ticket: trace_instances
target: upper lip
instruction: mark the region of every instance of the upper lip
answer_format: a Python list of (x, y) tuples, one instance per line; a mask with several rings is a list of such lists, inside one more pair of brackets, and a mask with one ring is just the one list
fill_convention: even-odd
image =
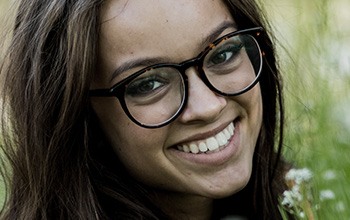
[(233, 124), (235, 120), (234, 120), (224, 123), (216, 128), (213, 129), (207, 132), (199, 133), (189, 136), (175, 144), (172, 146), (176, 146), (191, 142), (206, 139), (210, 137), (214, 136), (219, 133), (229, 125), (229, 124), (233, 122)]

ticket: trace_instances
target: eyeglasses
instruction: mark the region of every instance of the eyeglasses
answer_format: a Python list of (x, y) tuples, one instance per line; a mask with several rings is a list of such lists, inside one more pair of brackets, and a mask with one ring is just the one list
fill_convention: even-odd
[(186, 105), (188, 98), (188, 79), (185, 71), (192, 66), (196, 67), (200, 78), (212, 91), (222, 96), (236, 96), (245, 93), (257, 84), (262, 70), (262, 54), (257, 39), (263, 30), (261, 27), (257, 27), (233, 32), (217, 39), (195, 58), (183, 62), (179, 64), (167, 63), (156, 64), (142, 69), (127, 77), (108, 89), (101, 89), (91, 90), (89, 96), (108, 97), (115, 96), (119, 101), (126, 115), (135, 123), (146, 128), (158, 128), (167, 125), (178, 117), (181, 113)]

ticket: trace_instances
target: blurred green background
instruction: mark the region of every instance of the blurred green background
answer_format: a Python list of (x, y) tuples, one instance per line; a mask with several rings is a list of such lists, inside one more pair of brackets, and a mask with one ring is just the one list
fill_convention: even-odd
[[(307, 167), (314, 173), (315, 205), (316, 219), (350, 219), (350, 85), (350, 0), (258, 0), (266, 10), (278, 42), (278, 50), (282, 73), (284, 77), (284, 87), (287, 121), (285, 133), (286, 137), (284, 155), (298, 167)], [(0, 0), (0, 29), (4, 30), (5, 21), (15, 13), (8, 11), (13, 1), (7, 0)], [(326, 190), (334, 192), (334, 198), (323, 199), (319, 197), (320, 192)], [(0, 197), (4, 197), (4, 192), (0, 189)]]
[[(350, 0), (273, 0), (265, 1), (261, 0), (272, 22), (273, 30), (277, 37), (279, 57), (284, 78), (284, 87), (287, 123), (285, 133), (286, 138), (284, 155), (298, 167), (308, 167), (314, 174), (313, 186), (314, 190), (314, 208), (316, 219), (350, 219), (350, 72)], [(333, 192), (329, 198), (323, 198), (324, 192)]]

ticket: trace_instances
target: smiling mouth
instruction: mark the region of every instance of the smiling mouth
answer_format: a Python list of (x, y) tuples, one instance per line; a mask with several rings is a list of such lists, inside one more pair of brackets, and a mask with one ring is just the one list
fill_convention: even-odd
[(234, 134), (235, 128), (234, 124), (232, 121), (227, 127), (217, 134), (213, 136), (206, 139), (201, 140), (188, 143), (186, 144), (176, 146), (178, 150), (187, 153), (197, 154), (202, 153), (210, 153), (219, 151), (227, 146)]

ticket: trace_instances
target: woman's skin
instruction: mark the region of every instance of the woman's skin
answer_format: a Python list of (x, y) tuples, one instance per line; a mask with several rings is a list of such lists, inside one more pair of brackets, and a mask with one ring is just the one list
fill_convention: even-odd
[[(248, 182), (251, 174), (253, 153), (262, 123), (262, 101), (259, 84), (245, 94), (234, 97), (223, 97), (216, 94), (207, 87), (198, 76), (194, 66), (185, 71), (189, 81), (189, 97), (187, 106), (180, 116), (169, 125), (156, 129), (142, 128), (131, 121), (124, 112), (116, 98), (92, 98), (92, 104), (111, 143), (116, 154), (135, 178), (149, 186), (160, 189), (154, 199), (165, 212), (179, 217), (181, 213), (186, 216), (205, 219), (210, 217), (213, 199), (227, 197), (242, 189)], [(92, 88), (109, 88), (121, 79), (148, 65), (163, 62), (179, 63), (197, 56), (208, 44), (219, 37), (236, 30), (235, 23), (223, 2), (208, 0), (160, 0), (107, 0), (101, 10), (101, 33), (97, 72)], [(234, 133), (225, 148), (208, 153), (201, 153), (185, 152), (178, 149), (178, 145), (198, 144), (221, 132), (233, 122), (235, 127)], [(145, 61), (133, 68), (127, 69), (116, 76), (113, 72), (122, 66), (127, 67), (132, 61)]]

